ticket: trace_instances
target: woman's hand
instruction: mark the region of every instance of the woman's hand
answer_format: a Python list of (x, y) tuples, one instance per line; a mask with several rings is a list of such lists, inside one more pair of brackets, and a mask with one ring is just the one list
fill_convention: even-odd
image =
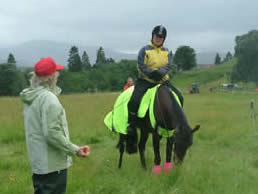
[(87, 157), (90, 153), (90, 147), (86, 145), (84, 146), (79, 147), (79, 151), (78, 149), (77, 154), (79, 157)]

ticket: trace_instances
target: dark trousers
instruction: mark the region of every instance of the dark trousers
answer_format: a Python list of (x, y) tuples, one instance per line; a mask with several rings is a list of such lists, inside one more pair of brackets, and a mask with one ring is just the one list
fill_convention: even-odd
[(64, 194), (66, 193), (67, 175), (67, 169), (59, 171), (58, 171), (47, 174), (41, 175), (37, 174), (33, 174), (32, 178), (33, 182), (34, 190), (34, 194)]
[[(140, 105), (141, 100), (145, 93), (149, 88), (153, 87), (158, 84), (152, 83), (151, 83), (143, 79), (138, 79), (136, 82), (134, 91), (128, 104), (129, 118), (129, 123), (134, 121), (138, 111), (138, 109)], [(183, 105), (183, 97), (181, 93), (168, 81), (167, 81), (163, 84), (165, 84), (170, 88), (177, 94), (182, 105)]]

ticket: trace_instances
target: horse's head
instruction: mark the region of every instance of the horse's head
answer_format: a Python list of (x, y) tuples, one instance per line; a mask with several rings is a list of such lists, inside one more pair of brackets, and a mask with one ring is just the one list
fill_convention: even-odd
[(200, 125), (196, 125), (194, 129), (193, 129), (188, 126), (181, 126), (177, 128), (174, 135), (175, 145), (175, 150), (174, 148), (176, 158), (176, 162), (180, 163), (183, 162), (184, 158), (188, 148), (193, 144), (193, 136), (194, 132), (196, 132), (200, 127)]

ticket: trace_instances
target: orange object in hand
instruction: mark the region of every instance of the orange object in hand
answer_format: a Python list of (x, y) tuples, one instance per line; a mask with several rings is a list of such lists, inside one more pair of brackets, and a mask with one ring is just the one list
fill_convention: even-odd
[(90, 147), (88, 146), (86, 147), (84, 147), (83, 150), (86, 154), (90, 151)]

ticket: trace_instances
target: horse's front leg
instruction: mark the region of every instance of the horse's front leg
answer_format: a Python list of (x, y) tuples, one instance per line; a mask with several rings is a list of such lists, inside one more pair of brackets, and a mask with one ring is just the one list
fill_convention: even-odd
[(148, 130), (146, 129), (141, 128), (140, 131), (141, 129), (141, 133), (140, 140), (138, 146), (140, 155), (141, 163), (143, 167), (146, 170), (147, 169), (146, 166), (145, 156), (144, 155), (146, 143), (149, 135)]
[(172, 170), (172, 164), (171, 160), (173, 147), (174, 137), (172, 136), (173, 137), (169, 137), (167, 138), (166, 151), (166, 161), (164, 165), (164, 169), (165, 173), (170, 172), (168, 171)]
[(153, 132), (152, 139), (153, 137), (153, 141), (154, 157), (154, 162), (153, 173), (155, 174), (159, 174), (161, 171), (160, 162), (161, 164), (160, 149), (160, 141), (161, 137), (155, 132)]

